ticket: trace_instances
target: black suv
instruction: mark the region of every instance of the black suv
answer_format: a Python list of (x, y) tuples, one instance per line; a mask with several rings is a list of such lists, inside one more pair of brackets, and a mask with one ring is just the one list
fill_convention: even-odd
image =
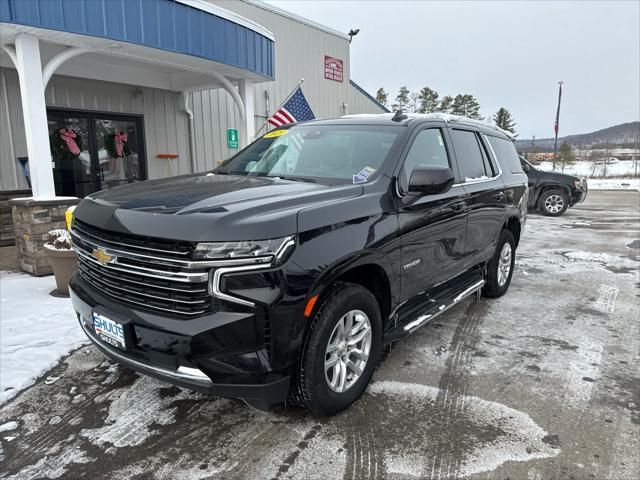
[(544, 171), (537, 169), (522, 156), (520, 159), (523, 170), (528, 175), (529, 197), (529, 201), (528, 208), (537, 209), (546, 216), (561, 216), (569, 207), (573, 207), (576, 204), (582, 202), (586, 199), (588, 189), (587, 180), (570, 175), (561, 173)]
[(335, 414), (355, 401), (366, 388), (383, 347), (411, 333), (468, 296), (480, 291), (489, 298), (504, 295), (511, 281), (516, 250), (526, 217), (527, 185), (512, 139), (496, 127), (458, 117), (441, 115), (395, 115), (354, 116), (299, 124), (271, 131), (211, 172), (138, 183), (96, 193), (84, 199), (76, 209), (71, 233), (80, 262), (69, 287), (80, 324), (90, 339), (109, 357), (136, 370), (185, 387), (220, 396), (239, 398), (260, 409), (289, 400), (321, 415)]

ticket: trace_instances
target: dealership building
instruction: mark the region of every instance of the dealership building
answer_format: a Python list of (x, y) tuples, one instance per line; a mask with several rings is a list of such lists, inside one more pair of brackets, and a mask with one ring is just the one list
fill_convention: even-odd
[(2, 241), (8, 244), (13, 236), (12, 218), (20, 219), (15, 236), (23, 269), (44, 274), (46, 266), (39, 269), (33, 254), (41, 248), (43, 224), (36, 230), (29, 226), (37, 212), (54, 227), (63, 206), (96, 191), (136, 181), (209, 170), (267, 130), (266, 120), (299, 85), (317, 119), (356, 113), (379, 113), (387, 110), (350, 78), (349, 36), (257, 0), (63, 0), (47, 2), (32, 0), (0, 0), (0, 200), (25, 195), (32, 199), (13, 203), (14, 217), (3, 202)]

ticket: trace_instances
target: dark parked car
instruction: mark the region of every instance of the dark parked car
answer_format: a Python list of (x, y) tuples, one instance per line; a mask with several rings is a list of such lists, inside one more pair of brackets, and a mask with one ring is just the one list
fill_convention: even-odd
[(585, 200), (588, 189), (587, 180), (561, 173), (544, 171), (537, 169), (523, 157), (519, 157), (524, 171), (528, 175), (529, 197), (529, 202), (528, 207), (532, 209), (537, 209), (545, 215), (552, 216), (560, 216), (570, 207)]
[(526, 217), (527, 186), (511, 137), (483, 123), (443, 115), (409, 116), (401, 114), (357, 116), (299, 124), (267, 133), (212, 172), (138, 183), (96, 193), (83, 200), (75, 212), (72, 235), (80, 263), (71, 283), (71, 296), (80, 324), (90, 339), (108, 356), (128, 367), (175, 384), (223, 397), (240, 398), (259, 408), (289, 400), (321, 415), (335, 414), (355, 401), (366, 388), (384, 345), (410, 334), (469, 295), (479, 292), (490, 298), (504, 295), (511, 281), (516, 251)]

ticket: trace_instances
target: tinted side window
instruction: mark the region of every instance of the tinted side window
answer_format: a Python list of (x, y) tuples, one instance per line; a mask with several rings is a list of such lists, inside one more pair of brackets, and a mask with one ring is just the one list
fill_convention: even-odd
[(514, 144), (512, 141), (497, 137), (488, 136), (489, 142), (503, 169), (512, 173), (523, 173), (522, 166)]
[(421, 164), (441, 166), (450, 168), (450, 164), (444, 141), (441, 130), (436, 128), (421, 130), (415, 138), (405, 159), (403, 167), (399, 177), (400, 186), (403, 191), (407, 191), (410, 174), (416, 166)]
[(491, 177), (493, 174), (487, 165), (486, 161), (482, 152), (482, 148), (475, 132), (463, 130), (454, 130), (452, 132), (452, 138), (454, 147), (458, 161), (458, 166), (460, 170), (461, 181), (466, 182), (485, 177)]

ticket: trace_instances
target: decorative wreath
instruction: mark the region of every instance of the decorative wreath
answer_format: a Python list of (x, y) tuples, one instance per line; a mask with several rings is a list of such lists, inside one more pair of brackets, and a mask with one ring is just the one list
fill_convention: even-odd
[(82, 139), (79, 133), (73, 129), (63, 128), (53, 131), (50, 135), (50, 145), (52, 153), (58, 158), (63, 159), (70, 159), (72, 160), (78, 157), (82, 149)]
[(105, 137), (105, 147), (109, 155), (113, 158), (121, 158), (131, 155), (131, 150), (128, 144), (128, 136), (127, 132), (123, 132), (116, 130), (114, 133), (110, 134)]

